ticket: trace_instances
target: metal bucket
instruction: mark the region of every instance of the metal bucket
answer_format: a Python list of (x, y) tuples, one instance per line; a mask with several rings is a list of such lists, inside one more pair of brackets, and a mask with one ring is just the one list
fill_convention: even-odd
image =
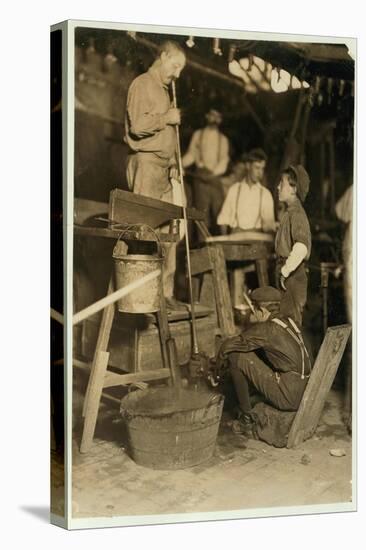
[(113, 251), (113, 256), (115, 267), (115, 275), (116, 289), (121, 288), (141, 278), (160, 268), (160, 275), (142, 286), (134, 290), (125, 296), (118, 300), (117, 305), (119, 311), (129, 313), (149, 313), (159, 311), (160, 305), (162, 286), (162, 264), (164, 260), (160, 241), (158, 236), (152, 228), (148, 228), (153, 232), (156, 237), (158, 246), (158, 255), (134, 254), (121, 254), (118, 250), (118, 244), (125, 231), (120, 234)]
[[(126, 422), (129, 441), (129, 448), (131, 456), (136, 463), (149, 468), (161, 470), (174, 470), (188, 468), (199, 464), (213, 457), (223, 407), (224, 397), (219, 394), (194, 392), (190, 390), (180, 390), (178, 397), (174, 398), (175, 389), (166, 387), (132, 392), (123, 398), (121, 405), (121, 412)], [(156, 406), (149, 406), (145, 408), (141, 405), (146, 397), (153, 402), (156, 402)], [(167, 392), (172, 395), (171, 404), (166, 405)]]

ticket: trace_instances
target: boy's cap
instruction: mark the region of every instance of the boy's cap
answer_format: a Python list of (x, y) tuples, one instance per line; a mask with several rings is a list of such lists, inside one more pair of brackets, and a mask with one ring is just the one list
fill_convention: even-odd
[(302, 202), (304, 202), (309, 191), (310, 179), (308, 173), (302, 165), (298, 164), (299, 165), (290, 165), (289, 168), (295, 173), (297, 181), (297, 192), (299, 197)]
[(281, 301), (282, 295), (281, 291), (271, 286), (263, 286), (258, 288), (257, 288), (252, 292), (250, 296), (253, 301), (258, 302), (277, 302)]

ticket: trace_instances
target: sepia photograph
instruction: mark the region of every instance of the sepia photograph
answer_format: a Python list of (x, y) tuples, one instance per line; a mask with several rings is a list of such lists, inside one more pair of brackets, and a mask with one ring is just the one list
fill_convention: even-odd
[(356, 39), (349, 38), (80, 21), (67, 21), (51, 28), (51, 510), (54, 523), (68, 515), (72, 528), (132, 525), (348, 511), (356, 510), (356, 478), (354, 394), (356, 364), (352, 357), (355, 278), (353, 267), (355, 168), (355, 83)]

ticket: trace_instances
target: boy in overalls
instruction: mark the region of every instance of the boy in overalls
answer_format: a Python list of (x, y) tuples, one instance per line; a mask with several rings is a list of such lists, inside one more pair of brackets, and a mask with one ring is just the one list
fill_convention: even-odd
[(309, 222), (305, 211), (302, 205), (308, 193), (310, 181), (308, 174), (302, 165), (290, 166), (282, 172), (281, 178), (278, 187), (279, 201), (285, 204), (287, 208), (280, 222), (275, 240), (275, 250), (277, 258), (277, 272), (279, 276), (279, 285), (284, 291), (284, 295), (281, 301), (281, 309), (294, 311), (293, 318), (297, 325), (301, 327), (303, 310), (307, 299), (307, 290), (308, 280), (306, 271), (305, 262), (309, 259), (311, 251), (311, 234)]

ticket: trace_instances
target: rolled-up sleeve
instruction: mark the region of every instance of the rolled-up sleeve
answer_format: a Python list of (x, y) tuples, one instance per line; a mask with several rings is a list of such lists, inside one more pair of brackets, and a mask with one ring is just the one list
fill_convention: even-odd
[(149, 98), (143, 79), (134, 81), (132, 84), (129, 91), (127, 101), (127, 115), (129, 120), (130, 134), (136, 138), (142, 138), (151, 136), (160, 131), (166, 126), (166, 122), (165, 113), (159, 113), (153, 112), (153, 104)]
[(238, 187), (234, 184), (235, 185), (231, 186), (226, 197), (220, 212), (217, 219), (217, 225), (232, 225), (234, 220), (235, 191)]

